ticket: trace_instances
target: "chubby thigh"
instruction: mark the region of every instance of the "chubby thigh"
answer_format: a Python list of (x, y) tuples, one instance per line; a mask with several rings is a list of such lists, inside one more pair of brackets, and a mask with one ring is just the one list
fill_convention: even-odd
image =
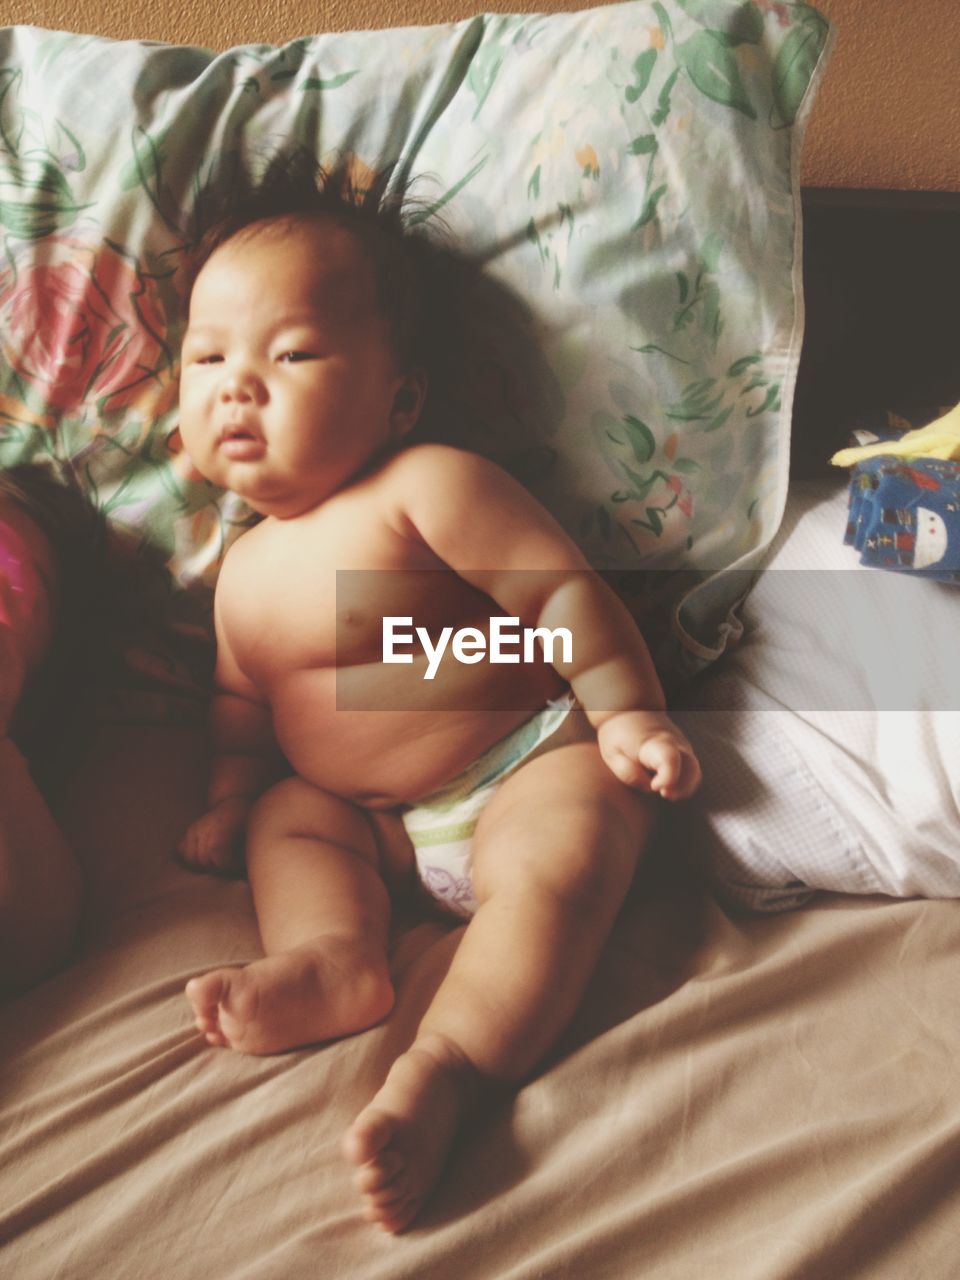
[(548, 892), (595, 907), (612, 924), (645, 846), (656, 810), (656, 801), (621, 784), (604, 763), (594, 739), (560, 746), (531, 758), (503, 783), (479, 818), (473, 844), (473, 888), (481, 906), (491, 895), (505, 891)]
[[(568, 695), (510, 734), (445, 787), (402, 814), (402, 823), (413, 844), (417, 872), (423, 891), (444, 910), (465, 920), (473, 917), (484, 898), (475, 876), (476, 850), (492, 843), (488, 859), (497, 856), (497, 841), (503, 841), (506, 873), (523, 879), (528, 855), (541, 847), (545, 822), (552, 832), (555, 814), (560, 814), (559, 835), (567, 829), (574, 833), (575, 853), (587, 852), (598, 834), (602, 845), (608, 822), (624, 809), (634, 812), (639, 798), (618, 780), (600, 758), (595, 732), (582, 710)], [(552, 851), (547, 854), (552, 869), (560, 865)], [(588, 868), (604, 863), (588, 855)], [(580, 831), (575, 818), (586, 822), (587, 832)], [(566, 752), (570, 746), (583, 747), (582, 751)]]
[(576, 1010), (628, 890), (655, 816), (657, 800), (627, 788), (605, 767), (595, 742), (568, 745), (526, 762), (496, 793), (478, 823), (474, 846), (474, 886), (479, 905), (460, 942), (448, 974), (422, 1024), (421, 1032), (439, 1035), (452, 1042), (483, 1075), (504, 1080), (521, 1080), (541, 1061)]

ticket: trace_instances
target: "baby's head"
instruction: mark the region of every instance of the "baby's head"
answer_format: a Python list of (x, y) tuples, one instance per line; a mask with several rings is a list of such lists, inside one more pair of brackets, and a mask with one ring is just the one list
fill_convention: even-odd
[(418, 421), (426, 394), (432, 342), (429, 252), (421, 239), (407, 232), (400, 202), (385, 199), (379, 187), (358, 197), (342, 174), (329, 175), (318, 188), (314, 169), (307, 175), (270, 181), (215, 226), (202, 241), (190, 299), (181, 384), (181, 432), (191, 460), (207, 478), (239, 493), (259, 512), (281, 516), (300, 514), (325, 499), (404, 441)]

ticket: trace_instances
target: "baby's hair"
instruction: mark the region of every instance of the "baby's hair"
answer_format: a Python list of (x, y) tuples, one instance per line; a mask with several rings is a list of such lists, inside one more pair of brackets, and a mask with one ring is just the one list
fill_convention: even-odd
[(0, 501), (16, 506), (34, 523), (52, 548), (57, 582), (52, 584), (54, 627), (50, 655), (18, 711), (15, 732), (29, 756), (42, 730), (52, 729), (57, 706), (72, 678), (85, 667), (95, 629), (103, 624), (106, 595), (104, 570), (107, 554), (106, 526), (102, 515), (67, 476), (58, 476), (50, 465), (22, 464), (0, 471)]
[(416, 225), (426, 220), (426, 210), (412, 199), (409, 186), (392, 183), (395, 171), (390, 168), (358, 178), (356, 169), (344, 164), (325, 170), (305, 148), (277, 155), (259, 181), (242, 172), (230, 183), (229, 205), (213, 219), (200, 236), (191, 264), (189, 291), (211, 254), (235, 237), (256, 236), (267, 229), (259, 224), (268, 223), (280, 233), (310, 222), (332, 221), (356, 235), (372, 262), (378, 298), (398, 360), (404, 369), (423, 368), (431, 381), (443, 343), (449, 339), (448, 296), (440, 257), (454, 257)]
[(21, 464), (0, 472), (0, 499), (16, 506), (33, 521), (52, 547), (59, 580), (55, 592), (62, 605), (71, 611), (84, 609), (91, 574), (105, 553), (105, 526), (102, 516), (78, 489), (65, 480), (57, 478), (51, 469), (41, 464)]

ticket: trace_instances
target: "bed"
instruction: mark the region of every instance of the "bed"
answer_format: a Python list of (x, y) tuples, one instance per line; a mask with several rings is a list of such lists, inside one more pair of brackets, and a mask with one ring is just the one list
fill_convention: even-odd
[[(958, 968), (955, 902), (824, 895), (782, 915), (747, 915), (720, 904), (696, 870), (692, 844), (663, 840), (639, 876), (577, 1019), (548, 1065), (516, 1095), (485, 1106), (461, 1138), (438, 1192), (412, 1231), (387, 1239), (364, 1224), (337, 1151), (345, 1127), (417, 1024), (457, 937), (453, 924), (418, 918), (397, 920), (393, 948), (400, 998), (389, 1023), (340, 1043), (262, 1059), (208, 1050), (193, 1029), (181, 989), (189, 976), (208, 965), (257, 955), (257, 934), (246, 885), (191, 876), (169, 858), (176, 835), (202, 802), (203, 736), (192, 728), (105, 725), (93, 733), (62, 803), (66, 822), (83, 857), (97, 905), (82, 950), (70, 967), (3, 1010), (3, 1270), (14, 1277), (215, 1277), (600, 1276), (851, 1277), (953, 1276), (958, 1240), (960, 1125), (954, 1077), (960, 1034), (954, 1012)], [(845, 494), (841, 483), (799, 484), (788, 508), (781, 553), (810, 568), (838, 563)], [(956, 811), (938, 818), (956, 831)]]
[[(412, 1230), (393, 1238), (363, 1221), (337, 1147), (358, 1109), (409, 1041), (456, 944), (457, 922), (402, 911), (393, 922), (397, 1005), (387, 1022), (339, 1043), (263, 1058), (211, 1050), (194, 1030), (182, 988), (205, 968), (258, 955), (258, 934), (246, 885), (182, 870), (171, 856), (180, 832), (204, 804), (202, 592), (245, 514), (185, 473), (174, 434), (176, 260), (169, 211), (208, 173), (169, 114), (201, 93), (208, 135), (224, 150), (227, 124), (253, 122), (253, 151), (280, 127), (250, 106), (266, 85), (352, 84), (349, 43), (235, 51), (228, 65), (202, 53), (22, 31), (5, 37), (4, 150), (18, 209), (6, 210), (7, 263), (22, 286), (38, 263), (78, 262), (93, 225), (99, 248), (84, 297), (127, 298), (137, 341), (100, 349), (81, 393), (10, 361), (1, 406), (0, 462), (42, 457), (67, 465), (127, 536), (135, 533), (162, 553), (182, 591), (172, 594), (164, 626), (124, 652), (95, 688), (85, 713), (65, 732), (69, 763), (56, 797), (57, 810), (84, 866), (90, 906), (70, 965), (0, 1010), (0, 1272), (20, 1280), (289, 1280), (290, 1277), (954, 1277), (960, 1237), (956, 904), (948, 900), (794, 891), (789, 910), (748, 912), (716, 890), (709, 875), (711, 842), (748, 838), (760, 820), (793, 839), (806, 828), (802, 804), (764, 779), (764, 761), (749, 760), (731, 720), (730, 698), (754, 690), (775, 704), (770, 732), (802, 730), (809, 764), (859, 790), (858, 822), (949, 858), (957, 829), (956, 703), (940, 684), (927, 687), (942, 733), (929, 757), (910, 758), (907, 777), (870, 755), (882, 729), (917, 711), (878, 704), (829, 707), (783, 688), (793, 570), (831, 580), (856, 566), (845, 546), (846, 476), (788, 480), (793, 384), (800, 359), (796, 163), (801, 103), (826, 33), (805, 11), (782, 21), (776, 7), (725, 6), (732, 25), (721, 40), (709, 5), (615, 5), (617, 126), (628, 142), (610, 147), (595, 88), (574, 106), (591, 113), (589, 144), (538, 136), (534, 169), (508, 166), (507, 187), (529, 202), (500, 276), (525, 298), (520, 329), (535, 329), (543, 359), (519, 392), (501, 336), (470, 383), (474, 436), (499, 451), (615, 575), (657, 565), (643, 592), (669, 604), (676, 626), (658, 651), (688, 723), (721, 738), (725, 772), (708, 770), (704, 802), (661, 826), (573, 1025), (535, 1078), (483, 1106), (460, 1137), (439, 1188)], [(394, 37), (408, 86), (415, 81), (447, 96), (430, 129), (452, 119), (458, 134), (486, 110), (516, 111), (511, 60), (575, 51), (580, 86), (599, 17), (557, 14), (546, 26), (455, 27)], [(719, 166), (750, 188), (733, 262), (698, 225), (697, 184), (678, 178), (678, 140), (695, 134), (703, 157), (725, 128)], [(632, 281), (615, 273), (588, 234), (626, 156), (639, 165), (626, 224), (645, 250)], [(424, 69), (419, 50), (471, 46), (459, 117), (457, 89), (435, 66)], [(93, 100), (106, 64), (124, 89), (80, 130), (64, 102)], [(693, 56), (697, 50), (740, 50), (724, 90)], [(455, 226), (488, 234), (479, 196), (447, 203)], [(904, 661), (930, 650), (932, 681), (950, 674), (921, 626)], [(415, 109), (411, 126), (444, 180), (452, 175)], [(669, 97), (684, 125), (637, 127), (628, 108), (651, 120)], [(829, 667), (843, 638), (826, 617), (814, 643)], [(572, 149), (574, 199), (556, 198), (560, 160)], [(487, 162), (479, 145), (455, 156), (461, 180)], [(640, 335), (637, 296), (669, 316)], [(662, 430), (642, 407), (657, 400), (677, 408)], [(604, 522), (634, 519), (628, 552)], [(564, 290), (591, 288), (589, 317)], [(933, 792), (910, 786), (935, 766), (940, 784)], [(743, 575), (768, 569), (743, 604)], [(959, 606), (933, 583), (946, 622)], [(114, 173), (110, 211), (93, 194)], [(603, 376), (585, 356), (603, 339)]]

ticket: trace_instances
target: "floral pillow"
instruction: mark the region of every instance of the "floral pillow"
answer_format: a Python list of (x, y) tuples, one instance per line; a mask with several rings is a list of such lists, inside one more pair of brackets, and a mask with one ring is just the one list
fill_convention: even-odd
[(797, 162), (801, 127), (829, 28), (814, 8), (778, 0), (637, 0), (574, 14), (483, 16), (451, 25), (306, 37), (282, 46), (244, 46), (224, 53), (21, 28), (0, 33), (0, 465), (45, 458), (65, 464), (112, 521), (160, 550), (181, 586), (211, 587), (224, 552), (249, 515), (238, 501), (195, 480), (180, 450), (177, 423), (178, 352), (187, 271), (210, 198), (228, 189), (237, 163), (257, 170), (280, 148), (307, 144), (321, 161), (346, 160), (361, 175), (395, 164), (397, 179), (423, 174), (424, 219), (441, 216), (458, 244), (483, 260), (498, 297), (512, 299), (508, 315), (477, 298), (474, 333), (458, 375), (449, 438), (494, 456), (528, 483), (602, 570), (658, 570), (632, 582), (678, 623), (663, 665), (694, 669), (722, 650), (737, 589), (715, 572), (750, 560), (775, 534), (784, 501), (791, 403), (800, 345)]

